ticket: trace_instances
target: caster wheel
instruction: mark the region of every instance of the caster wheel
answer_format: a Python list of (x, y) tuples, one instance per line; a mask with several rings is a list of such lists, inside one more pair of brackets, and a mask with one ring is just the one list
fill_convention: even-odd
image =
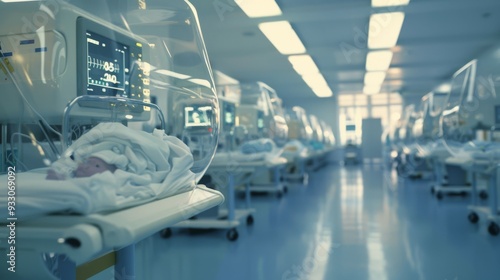
[(283, 196), (283, 191), (282, 193), (281, 191), (277, 193), (277, 197), (281, 199)]
[(497, 236), (500, 232), (500, 228), (496, 223), (492, 222), (492, 224), (491, 222), (488, 228), (488, 232), (493, 236)]
[(170, 228), (166, 228), (160, 231), (160, 235), (161, 237), (166, 239), (171, 237), (172, 233), (172, 230)]
[(483, 200), (484, 200), (488, 199), (488, 195), (487, 191), (482, 190), (481, 192), (480, 190), (479, 197)]
[(228, 231), (226, 235), (227, 239), (231, 241), (234, 241), (238, 239), (239, 235), (236, 229), (232, 229)]
[(286, 186), (284, 186), (283, 192), (286, 194), (288, 191), (288, 187)]
[(468, 220), (473, 224), (475, 224), (479, 221), (479, 217), (475, 212), (471, 212), (468, 216)]
[(435, 192), (435, 189), (433, 185), (431, 188), (431, 194), (435, 195), (434, 194)]
[(442, 192), (438, 192), (440, 191), (436, 192), (436, 197), (438, 200), (442, 200), (443, 199), (443, 195)]
[(254, 219), (252, 215), (250, 215), (248, 216), (246, 221), (247, 225), (253, 225), (254, 221)]

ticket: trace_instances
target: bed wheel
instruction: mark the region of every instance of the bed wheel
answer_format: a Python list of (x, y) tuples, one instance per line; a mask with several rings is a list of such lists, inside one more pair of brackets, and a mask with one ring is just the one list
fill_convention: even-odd
[(436, 192), (436, 197), (438, 200), (442, 200), (443, 198), (443, 193), (439, 191)]
[(172, 230), (170, 228), (166, 228), (160, 231), (160, 235), (161, 237), (166, 239), (170, 238), (172, 234)]
[(281, 192), (280, 190), (277, 194), (277, 196), (280, 200), (282, 198), (283, 194), (282, 190)]
[(286, 186), (283, 187), (283, 192), (286, 194), (288, 191), (288, 187)]
[(254, 221), (254, 219), (252, 215), (250, 215), (248, 216), (246, 221), (247, 225), (253, 225)]
[(488, 232), (493, 236), (497, 236), (500, 232), (500, 228), (495, 222), (491, 222), (488, 228)]
[(232, 228), (234, 229), (229, 230), (226, 235), (227, 239), (231, 241), (234, 241), (238, 239), (239, 235), (236, 229)]
[(475, 224), (479, 221), (479, 217), (475, 212), (471, 212), (468, 216), (468, 220), (473, 224)]
[(480, 190), (479, 197), (483, 200), (484, 200), (488, 199), (488, 195), (487, 191), (483, 190), (481, 192)]

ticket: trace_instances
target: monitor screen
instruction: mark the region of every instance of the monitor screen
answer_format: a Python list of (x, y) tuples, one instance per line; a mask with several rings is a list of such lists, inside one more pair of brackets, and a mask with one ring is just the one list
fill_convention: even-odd
[(126, 76), (129, 72), (130, 58), (130, 48), (126, 45), (90, 31), (86, 31), (87, 51), (87, 93), (91, 95), (116, 96), (117, 95), (122, 96), (127, 95), (127, 84)]
[(346, 125), (346, 131), (355, 131), (356, 130), (356, 126), (354, 125)]
[[(145, 101), (150, 103), (149, 75), (150, 69), (148, 62), (149, 56), (149, 45), (145, 40), (130, 33), (123, 33), (85, 18), (81, 17), (77, 19), (77, 67), (78, 95), (111, 96), (115, 96)], [(92, 107), (98, 106), (94, 104)]]
[(226, 124), (233, 124), (234, 122), (234, 116), (233, 112), (226, 111), (228, 112), (225, 112), (224, 120)]
[(212, 124), (211, 120), (212, 116), (212, 107), (210, 106), (188, 106), (186, 107), (185, 108), (185, 126), (188, 127), (202, 127), (211, 126)]
[(235, 121), (235, 104), (233, 103), (227, 102), (223, 102), (223, 114), (222, 116), (223, 120), (223, 124), (225, 131), (226, 129), (229, 130), (234, 125)]

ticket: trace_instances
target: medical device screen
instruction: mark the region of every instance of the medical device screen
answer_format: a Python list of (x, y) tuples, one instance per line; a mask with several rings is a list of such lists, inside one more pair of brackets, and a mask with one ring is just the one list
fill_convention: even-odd
[(224, 102), (223, 107), (224, 105), (223, 110), (224, 113), (223, 118), (224, 122), (223, 123), (223, 129), (227, 131), (229, 131), (232, 127), (234, 125), (235, 119), (235, 104), (227, 102)]
[(262, 111), (258, 111), (257, 126), (259, 132), (262, 132), (264, 128), (264, 113)]
[(129, 46), (115, 41), (90, 31), (86, 31), (87, 49), (87, 92), (89, 95), (122, 96), (127, 94), (127, 86), (126, 75), (129, 71), (130, 59), (130, 51)]
[(210, 106), (187, 106), (189, 107), (185, 107), (185, 126), (188, 127), (201, 127), (210, 126), (212, 125), (211, 121), (212, 117), (212, 107)]

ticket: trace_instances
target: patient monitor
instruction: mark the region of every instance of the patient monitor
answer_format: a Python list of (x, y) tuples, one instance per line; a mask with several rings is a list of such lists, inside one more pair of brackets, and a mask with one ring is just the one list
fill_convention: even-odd
[(239, 85), (239, 81), (219, 71), (215, 70), (214, 73), (214, 78), (217, 90), (218, 100), (219, 98), (221, 123), (220, 136), (218, 146), (219, 150), (228, 151), (234, 150), (243, 142), (247, 140), (248, 134), (246, 128), (239, 125), (239, 120), (236, 115), (236, 109), (241, 99), (241, 89)]
[[(149, 81), (149, 44), (144, 38), (75, 7), (70, 7), (67, 3), (53, 1), (4, 3), (0, 4), (2, 15), (0, 21), (0, 53), (3, 58), (0, 74), (0, 90), (4, 95), (2, 99), (8, 105), (0, 111), (0, 120), (4, 123), (21, 121), (26, 123), (42, 117), (50, 124), (60, 124), (65, 106), (75, 97), (83, 95), (124, 97), (149, 102), (150, 98)], [(91, 108), (99, 108), (106, 105), (91, 102), (84, 106)], [(135, 108), (135, 112), (141, 112), (144, 108)], [(34, 109), (40, 116), (33, 117)], [(98, 114), (98, 110), (92, 113)]]

